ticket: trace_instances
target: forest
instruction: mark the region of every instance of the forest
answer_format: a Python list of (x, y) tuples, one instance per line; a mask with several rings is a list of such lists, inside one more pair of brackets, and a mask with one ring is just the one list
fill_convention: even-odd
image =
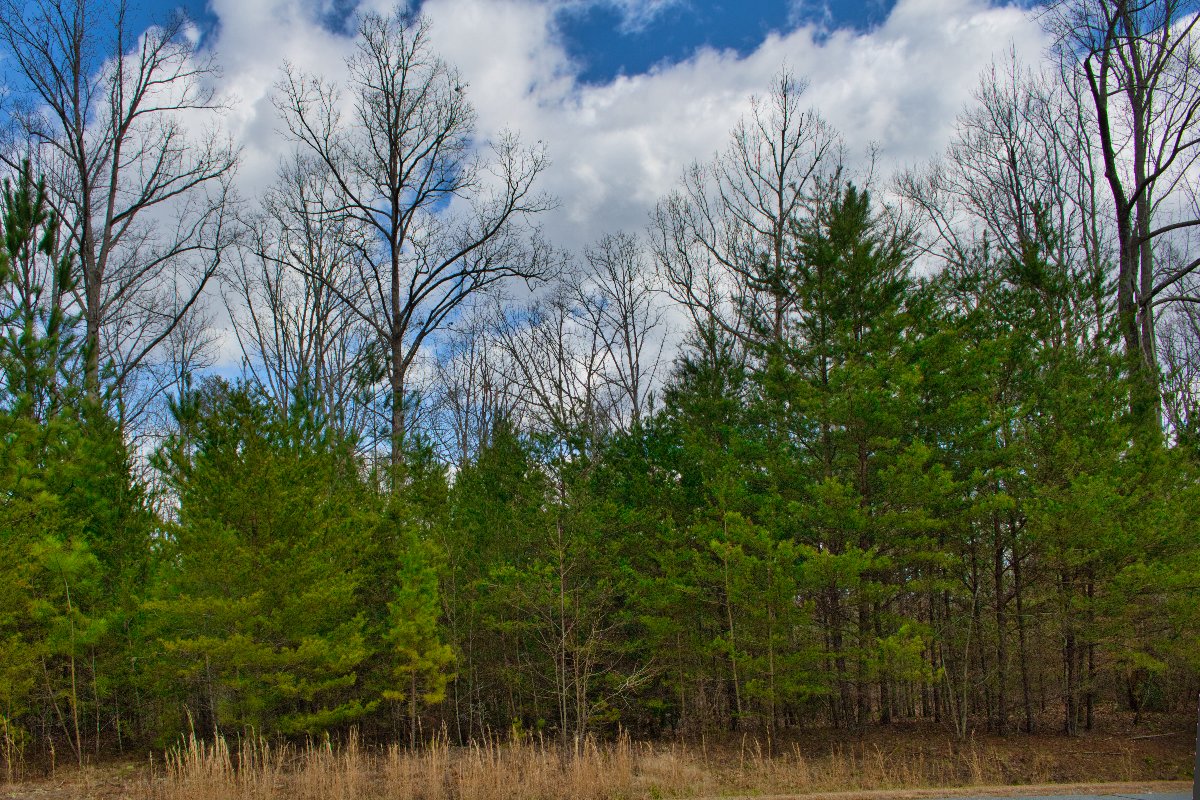
[[(191, 733), (424, 744), (534, 735), (555, 742), (680, 739), (727, 733), (776, 739), (790, 732), (928, 722), (955, 736), (1086, 732), (1102, 718), (1194, 710), (1200, 679), (1200, 52), (1195, 4), (1178, 0), (1060, 0), (1038, 12), (1052, 46), (1039, 64), (1000, 59), (984, 75), (940, 157), (886, 174), (807, 103), (805, 80), (782, 67), (717, 152), (678, 175), (641, 230), (613, 231), (578, 253), (550, 241), (539, 221), (558, 201), (538, 188), (550, 161), (543, 145), (477, 129), (469, 85), (431, 46), (429, 22), (405, 11), (362, 14), (344, 74), (332, 77), (283, 66), (272, 98), (282, 123), (278, 177), (260, 197), (236, 191), (238, 144), (194, 120), (219, 108), (206, 59), (178, 17), (138, 34), (108, 0), (4, 0), (0, 20), (5, 82), (0, 275), (0, 759), (8, 773), (44, 757), (72, 763), (164, 747)], [(211, 356), (215, 318), (228, 319), (241, 363), (225, 370)]]

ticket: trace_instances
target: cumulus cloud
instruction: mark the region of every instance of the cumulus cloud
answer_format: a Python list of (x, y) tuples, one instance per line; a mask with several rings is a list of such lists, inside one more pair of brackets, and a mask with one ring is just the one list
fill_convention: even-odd
[(773, 75), (784, 65), (809, 82), (808, 99), (827, 119), (845, 133), (853, 157), (876, 145), (885, 167), (926, 158), (945, 147), (955, 119), (989, 60), (1011, 48), (1030, 59), (1038, 57), (1044, 45), (1035, 23), (1016, 7), (994, 7), (980, 0), (901, 0), (883, 24), (868, 32), (819, 29), (811, 25), (768, 37), (750, 54), (702, 49), (683, 62), (657, 67), (645, 74), (619, 77), (604, 86), (578, 84), (569, 59), (556, 40), (553, 8), (545, 3), (516, 0), (429, 0), (425, 7), (434, 22), (433, 36), (441, 51), (464, 70), (484, 131), (508, 126), (548, 143), (555, 166), (546, 176), (546, 187), (562, 200), (551, 230), (562, 243), (575, 247), (608, 230), (643, 227), (649, 207), (670, 187), (688, 162), (709, 157), (725, 144), (730, 128), (748, 108), (748, 96), (767, 91)]
[[(574, 0), (426, 0), (422, 9), (433, 21), (433, 39), (440, 53), (461, 68), (485, 138), (507, 128), (548, 144), (554, 162), (543, 185), (560, 199), (561, 209), (547, 222), (549, 232), (565, 246), (577, 247), (610, 230), (642, 228), (648, 211), (691, 160), (708, 158), (721, 147), (752, 93), (765, 93), (773, 75), (784, 66), (808, 81), (809, 102), (845, 134), (853, 156), (876, 145), (885, 167), (927, 158), (945, 146), (954, 121), (987, 63), (1010, 48), (1033, 60), (1044, 46), (1036, 24), (1019, 7), (990, 5), (982, 0), (900, 0), (884, 22), (870, 31), (830, 30), (809, 25), (770, 35), (748, 55), (702, 48), (686, 60), (599, 85), (581, 83), (556, 29), (557, 15)], [(285, 146), (269, 95), (285, 60), (311, 72), (338, 77), (352, 41), (320, 24), (325, 6), (315, 0), (211, 0), (220, 27), (210, 44), (223, 64), (223, 90), (233, 101), (229, 124), (245, 148), (241, 182), (251, 196), (268, 181)], [(631, 14), (652, 14), (674, 0), (610, 0)], [(389, 0), (364, 0), (364, 5), (387, 11)]]
[[(1039, 57), (1045, 44), (1035, 22), (1018, 6), (995, 6), (984, 0), (900, 0), (883, 22), (867, 31), (837, 30), (813, 22), (770, 35), (748, 54), (702, 48), (682, 62), (658, 65), (644, 74), (620, 76), (603, 85), (582, 82), (557, 29), (559, 14), (584, 0), (425, 0), (421, 9), (432, 21), (433, 42), (442, 55), (460, 68), (478, 114), (481, 138), (512, 128), (528, 141), (543, 140), (554, 162), (544, 176), (543, 188), (558, 197), (561, 206), (543, 220), (547, 234), (562, 246), (577, 250), (606, 232), (642, 229), (655, 202), (672, 187), (688, 162), (707, 159), (724, 146), (733, 124), (749, 107), (749, 95), (768, 91), (772, 76), (785, 66), (807, 81), (810, 103), (844, 133), (853, 159), (875, 146), (883, 170), (928, 158), (945, 148), (957, 113), (968, 100), (983, 67), (1011, 49), (1030, 61)], [(337, 77), (353, 41), (321, 23), (328, 11), (320, 0), (211, 0), (219, 27), (209, 43), (225, 70), (222, 89), (234, 105), (228, 122), (245, 149), (241, 177), (244, 195), (252, 196), (270, 181), (277, 160), (286, 149), (269, 95), (285, 60), (311, 72)], [(677, 0), (588, 0), (616, 6), (633, 25)], [(359, 9), (390, 10), (390, 0), (362, 0)]]

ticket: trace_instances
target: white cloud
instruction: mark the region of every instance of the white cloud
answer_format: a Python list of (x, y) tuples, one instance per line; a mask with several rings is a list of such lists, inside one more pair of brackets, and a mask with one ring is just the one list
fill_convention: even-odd
[[(900, 0), (884, 22), (866, 33), (804, 26), (785, 34), (772, 34), (748, 55), (703, 48), (681, 63), (661, 65), (644, 74), (618, 77), (606, 85), (583, 85), (555, 27), (556, 14), (581, 0), (427, 0), (423, 10), (433, 21), (433, 41), (443, 56), (460, 67), (478, 111), (481, 136), (511, 127), (527, 141), (545, 140), (553, 161), (542, 186), (560, 199), (560, 208), (545, 218), (546, 232), (561, 245), (576, 249), (609, 231), (642, 229), (656, 200), (671, 188), (687, 162), (706, 159), (725, 145), (730, 128), (748, 108), (748, 95), (767, 91), (773, 75), (784, 65), (809, 82), (808, 99), (844, 134), (853, 156), (878, 145), (883, 169), (932, 157), (946, 145), (956, 114), (968, 100), (982, 68), (1012, 47), (1025, 59), (1037, 59), (1044, 44), (1035, 22), (1015, 6), (992, 7), (984, 0)], [(244, 193), (252, 196), (270, 181), (277, 159), (286, 149), (269, 96), (285, 59), (310, 72), (338, 75), (352, 42), (321, 27), (319, 0), (211, 0), (221, 27), (211, 45), (224, 68), (223, 91), (234, 100), (230, 123), (246, 149), (241, 175)], [(601, 0), (617, 7), (633, 25), (677, 0)], [(365, 0), (364, 7), (389, 8), (389, 0)]]
[(902, 0), (883, 24), (870, 32), (826, 31), (805, 26), (784, 35), (773, 34), (749, 55), (703, 49), (685, 61), (595, 87), (577, 82), (568, 56), (556, 40), (552, 7), (536, 0), (429, 0), (424, 8), (434, 21), (433, 35), (441, 51), (464, 70), (484, 131), (508, 126), (548, 143), (554, 163), (544, 183), (563, 203), (550, 228), (560, 242), (575, 247), (610, 229), (642, 227), (655, 200), (670, 188), (688, 161), (707, 158), (724, 145), (730, 129), (747, 107), (749, 94), (766, 92), (773, 76), (784, 64), (809, 82), (808, 99), (845, 134), (853, 155), (877, 144), (885, 166), (927, 158), (945, 147), (956, 114), (967, 101), (985, 64), (1012, 47), (1031, 60), (1039, 56), (1044, 45), (1035, 23), (1016, 7), (993, 8), (981, 0)]
[(788, 15), (789, 21), (794, 28), (804, 24), (814, 24), (827, 25), (833, 22), (833, 15), (829, 0), (791, 0), (788, 4)]
[(641, 30), (666, 10), (686, 4), (686, 0), (607, 0), (607, 4), (616, 9), (622, 17), (622, 27), (625, 32), (631, 32)]
[[(853, 154), (877, 144), (886, 164), (914, 161), (937, 153), (947, 141), (955, 115), (967, 101), (982, 69), (994, 57), (1013, 47), (1028, 59), (1036, 58), (1044, 45), (1035, 23), (1018, 7), (992, 7), (982, 0), (900, 0), (885, 22), (870, 32), (820, 31), (807, 25), (784, 35), (772, 34), (748, 56), (703, 48), (687, 60), (597, 86), (581, 84), (555, 29), (555, 16), (569, 0), (428, 0), (423, 9), (433, 21), (433, 40), (442, 54), (462, 69), (485, 137), (507, 127), (548, 144), (554, 162), (544, 185), (562, 201), (549, 229), (562, 243), (575, 247), (612, 228), (641, 228), (650, 207), (672, 184), (688, 161), (707, 158), (720, 148), (751, 94), (765, 92), (773, 76), (784, 64), (809, 82), (808, 100), (845, 134)], [(286, 149), (269, 95), (284, 60), (315, 73), (337, 76), (352, 42), (319, 25), (320, 4), (311, 0), (213, 0), (212, 9), (221, 24), (213, 47), (224, 69), (223, 90), (234, 102), (229, 124), (246, 149), (241, 181), (250, 195), (269, 182), (279, 155)], [(650, 15), (670, 0), (613, 0), (620, 8)], [(388, 0), (368, 0), (373, 5), (386, 10)]]
[(280, 133), (280, 122), (271, 101), (271, 92), (284, 63), (289, 62), (312, 73), (337, 75), (341, 70), (344, 59), (353, 44), (347, 37), (331, 34), (316, 21), (322, 10), (319, 4), (305, 0), (211, 0), (211, 10), (220, 22), (215, 42), (210, 43), (223, 73), (221, 91), (232, 107), (227, 123), (236, 139), (244, 146), (240, 175), (244, 194), (252, 197), (272, 180), (277, 160), (289, 147)]

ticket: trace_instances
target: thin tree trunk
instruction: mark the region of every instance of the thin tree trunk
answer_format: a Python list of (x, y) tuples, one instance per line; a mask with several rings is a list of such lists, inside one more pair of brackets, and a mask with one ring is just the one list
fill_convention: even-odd
[(1022, 685), (1022, 697), (1025, 721), (1025, 733), (1032, 733), (1034, 728), (1032, 701), (1029, 674), (1028, 653), (1026, 623), (1023, 594), (1023, 573), (1021, 567), (1021, 558), (1015, 551), (1014, 546), (1013, 568), (1014, 590), (1018, 626), (1020, 669)]
[(1007, 669), (1006, 604), (1004, 580), (1005, 564), (1005, 547), (1002, 533), (1003, 529), (998, 512), (993, 514), (994, 550), (994, 577), (995, 615), (997, 630), (997, 652), (996, 733), (1005, 736), (1008, 726), (1007, 687)]
[(415, 751), (417, 731), (417, 687), (416, 674), (415, 670), (410, 677), (409, 708), (409, 728), (410, 750)]
[(731, 583), (729, 569), (728, 538), (728, 529), (727, 522), (725, 522), (725, 547), (723, 551), (724, 594), (727, 628), (729, 636), (729, 655), (735, 703), (736, 716), (732, 727), (736, 729), (743, 715), (743, 711), (738, 674), (737, 655), (731, 593)]
[(1069, 605), (1066, 601), (1069, 584), (1068, 576), (1064, 573), (1061, 579), (1064, 596), (1064, 606), (1063, 611), (1066, 628), (1064, 640), (1063, 657), (1065, 673), (1064, 702), (1064, 734), (1075, 735), (1078, 729), (1078, 716), (1077, 701), (1078, 689), (1076, 633), (1070, 615)]
[(403, 361), (402, 343), (394, 335), (391, 347), (390, 387), (391, 411), (390, 461), (393, 469), (392, 490), (396, 489), (395, 481), (399, 478), (397, 471), (404, 461), (405, 417), (405, 373)]
[[(1094, 722), (1095, 644), (1091, 639), (1093, 635), (1089, 624), (1088, 639), (1086, 649), (1085, 711), (1085, 730), (1092, 731)], [(1088, 615), (1089, 623), (1094, 622), (1094, 611), (1093, 604), (1095, 587), (1091, 569), (1089, 568), (1086, 590), (1088, 601)]]

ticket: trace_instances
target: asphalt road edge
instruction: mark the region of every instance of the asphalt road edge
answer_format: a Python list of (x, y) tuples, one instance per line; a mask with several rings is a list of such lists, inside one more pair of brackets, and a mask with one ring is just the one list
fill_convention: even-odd
[(835, 800), (930, 800), (935, 798), (1034, 797), (1069, 795), (1081, 795), (1114, 796), (1153, 793), (1186, 793), (1192, 791), (1192, 781), (1143, 781), (1136, 782), (1074, 783), (971, 786), (954, 788), (854, 790), (847, 791), (741, 796), (730, 795), (707, 798), (694, 798), (690, 800), (815, 800), (820, 797)]

